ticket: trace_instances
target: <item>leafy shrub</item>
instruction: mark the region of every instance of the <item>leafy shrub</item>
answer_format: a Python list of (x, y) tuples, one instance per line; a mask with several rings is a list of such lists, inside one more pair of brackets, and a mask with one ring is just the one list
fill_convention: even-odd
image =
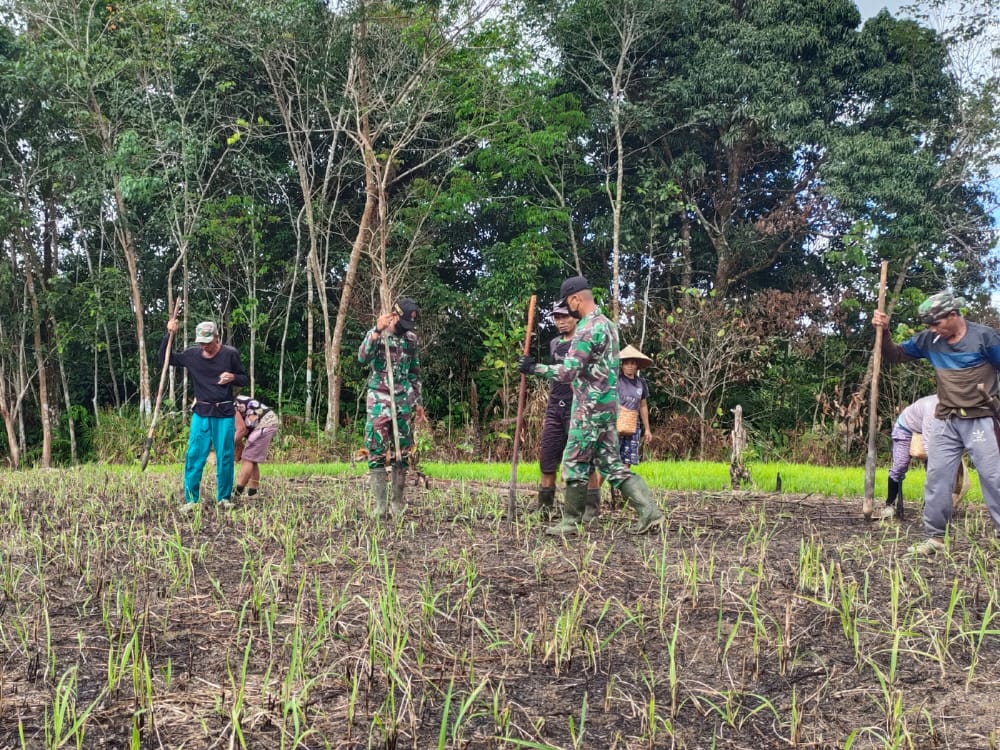
[[(93, 448), (98, 462), (124, 464), (136, 462), (141, 458), (148, 431), (148, 418), (132, 407), (120, 410), (108, 409), (101, 411), (93, 426), (92, 435)], [(155, 430), (149, 461), (155, 463), (170, 463), (182, 460), (186, 447), (189, 418), (187, 412), (163, 411), (159, 416)]]

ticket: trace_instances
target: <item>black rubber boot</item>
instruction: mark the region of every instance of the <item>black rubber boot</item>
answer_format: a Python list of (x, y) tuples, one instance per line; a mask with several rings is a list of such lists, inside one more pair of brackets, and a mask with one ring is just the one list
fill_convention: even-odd
[(887, 494), (886, 505), (894, 505), (899, 494), (900, 488), (900, 482), (889, 477), (887, 484)]
[(543, 487), (539, 486), (537, 492), (538, 505), (535, 510), (536, 515), (546, 520), (551, 520), (555, 513), (555, 499), (556, 487)]
[(588, 488), (586, 498), (585, 507), (582, 518), (583, 524), (588, 524), (600, 515), (600, 502), (601, 492), (600, 488)]
[(630, 529), (633, 534), (643, 534), (664, 524), (665, 518), (657, 506), (652, 496), (652, 492), (642, 477), (633, 474), (618, 487), (622, 494), (626, 498), (639, 514), (638, 522)]
[(384, 467), (370, 468), (369, 477), (375, 505), (374, 514), (377, 519), (385, 519), (387, 515), (388, 497), (387, 473)]
[(901, 482), (889, 477), (887, 481), (887, 492), (886, 505), (879, 517), (883, 519), (893, 518), (902, 519), (902, 507), (903, 503)]
[(558, 525), (546, 529), (546, 534), (556, 535), (579, 534), (581, 527), (582, 517), (585, 509), (587, 488), (586, 484), (570, 484), (565, 488), (565, 500), (562, 519)]

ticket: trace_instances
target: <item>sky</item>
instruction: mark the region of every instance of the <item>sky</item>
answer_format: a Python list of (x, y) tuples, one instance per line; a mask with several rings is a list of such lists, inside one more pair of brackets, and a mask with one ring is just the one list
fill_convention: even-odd
[[(861, 14), (863, 22), (875, 15), (884, 7), (894, 16), (901, 16), (901, 6), (914, 4), (914, 0), (854, 0)], [(1000, 309), (1000, 287), (993, 292), (994, 306)], [(996, 206), (993, 211), (995, 225), (1000, 227), (1000, 206)], [(1000, 186), (1000, 164), (997, 164), (992, 172), (997, 176), (995, 182)], [(1000, 254), (1000, 241), (993, 249), (993, 254)], [(997, 39), (997, 33), (993, 33), (992, 38)]]
[(863, 21), (877, 14), (883, 7), (888, 9), (892, 15), (899, 16), (899, 9), (904, 3), (891, 0), (856, 0), (856, 3), (861, 13)]

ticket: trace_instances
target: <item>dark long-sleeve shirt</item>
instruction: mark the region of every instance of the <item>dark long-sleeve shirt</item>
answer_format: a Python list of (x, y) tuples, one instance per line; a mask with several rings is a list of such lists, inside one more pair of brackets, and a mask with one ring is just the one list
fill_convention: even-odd
[[(552, 380), (549, 386), (548, 405), (558, 404), (562, 400), (567, 406), (571, 404), (573, 395), (572, 386), (568, 383)], [(569, 352), (573, 337), (566, 338), (560, 335), (550, 340), (550, 352), (552, 363), (556, 365), (560, 364)]]
[[(196, 399), (195, 412), (202, 416), (233, 416), (235, 412), (233, 388), (237, 386), (248, 386), (249, 378), (243, 367), (238, 350), (230, 346), (222, 345), (214, 357), (210, 358), (203, 357), (200, 346), (191, 347), (180, 352), (171, 352), (168, 365), (186, 368), (190, 377)], [(165, 335), (161, 342), (158, 361), (164, 361), (169, 337)], [(233, 382), (226, 384), (219, 384), (219, 376), (226, 371), (234, 375)]]

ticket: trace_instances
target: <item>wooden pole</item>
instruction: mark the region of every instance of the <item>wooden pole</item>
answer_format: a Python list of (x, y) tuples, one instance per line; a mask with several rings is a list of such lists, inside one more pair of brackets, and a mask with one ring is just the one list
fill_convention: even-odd
[[(162, 401), (168, 370), (174, 332), (169, 330), (165, 357), (163, 363), (156, 400), (140, 463), (140, 471), (144, 471), (148, 464), (156, 424)], [(181, 296), (177, 297), (171, 320), (177, 320), (181, 307)]]
[[(877, 459), (878, 417), (878, 403), (882, 340), (884, 331), (882, 327), (876, 327), (875, 333), (870, 394), (869, 413), (868, 438), (864, 486), (863, 515), (866, 520), (871, 520), (873, 513), (876, 463)], [(881, 266), (879, 286), (878, 311), (884, 313), (887, 281), (888, 261), (882, 261)]]
[[(526, 400), (527, 378), (525, 374), (521, 372), (512, 457), (512, 466), (507, 507), (507, 520), (512, 523), (516, 517), (517, 510), (516, 493), (518, 458), (522, 432), (523, 414)], [(536, 302), (536, 295), (532, 295), (529, 301), (526, 331), (522, 354), (527, 357), (530, 353), (531, 339), (533, 330)]]
[(392, 422), (395, 455), (392, 464), (393, 467), (399, 467), (403, 465), (403, 459), (401, 453), (399, 431), (399, 425), (396, 404), (396, 397), (393, 366), (391, 351), (387, 338), (386, 331), (382, 336), (386, 360), (386, 367), (390, 396), (390, 411)]

